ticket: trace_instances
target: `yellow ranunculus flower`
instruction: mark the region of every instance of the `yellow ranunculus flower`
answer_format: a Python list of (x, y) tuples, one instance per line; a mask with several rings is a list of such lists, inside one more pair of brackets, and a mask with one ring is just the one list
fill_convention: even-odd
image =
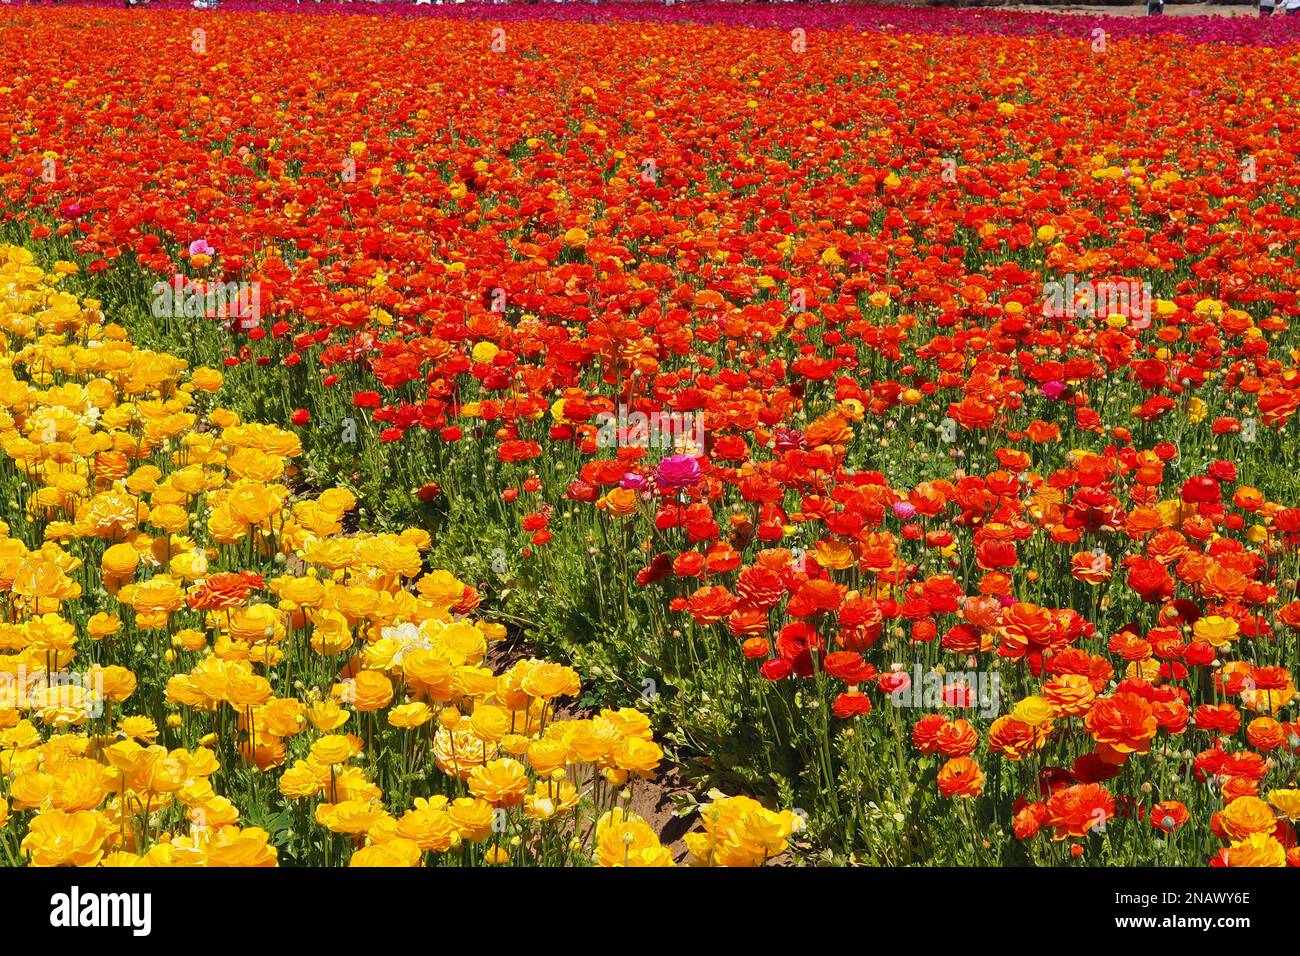
[(522, 802), (528, 787), (528, 781), (524, 766), (512, 758), (501, 758), (476, 767), (470, 771), (467, 781), (468, 788), (473, 795), (497, 807), (510, 807)]
[(1300, 820), (1300, 789), (1273, 789), (1267, 793), (1268, 802), (1280, 812), (1293, 822)]
[(1011, 715), (1014, 719), (1031, 727), (1035, 727), (1055, 717), (1056, 711), (1051, 702), (1041, 696), (1030, 696), (1017, 703)]
[(1240, 627), (1235, 620), (1216, 615), (1208, 615), (1198, 619), (1193, 626), (1193, 633), (1196, 639), (1205, 641), (1215, 647), (1223, 647), (1238, 639)]

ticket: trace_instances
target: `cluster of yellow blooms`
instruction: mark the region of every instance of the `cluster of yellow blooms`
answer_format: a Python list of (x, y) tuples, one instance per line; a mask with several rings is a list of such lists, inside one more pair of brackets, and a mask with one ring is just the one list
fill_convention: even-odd
[[(718, 799), (705, 806), (701, 813), (705, 831), (686, 835), (685, 840), (695, 865), (733, 867), (759, 867), (787, 849), (789, 838), (804, 827), (803, 819), (792, 811), (772, 812), (750, 797), (718, 795)], [(673, 861), (669, 851), (661, 845), (653, 829), (640, 816), (615, 807), (598, 822), (596, 860), (600, 866), (672, 866)]]
[[(344, 518), (358, 502), (344, 489), (298, 498), (288, 486), (302, 448), (295, 434), (204, 405), (222, 385), (221, 373), (133, 346), (122, 328), (106, 322), (96, 303), (58, 290), (59, 279), (76, 268), (61, 262), (48, 274), (22, 249), (0, 246), (0, 448), (0, 494), (10, 497), (0, 529), (0, 772), (0, 844), (9, 861), (48, 865), (276, 865), (288, 845), (294, 862), (389, 866), (452, 862), (672, 865), (672, 856), (646, 822), (621, 805), (637, 778), (653, 777), (662, 757), (645, 715), (635, 709), (604, 710), (590, 719), (565, 719), (557, 702), (580, 692), (577, 672), (533, 658), (496, 670), (487, 661), (505, 627), (467, 617), (479, 604), (477, 591), (443, 570), (425, 571), (426, 532), (344, 534)], [(741, 797), (715, 802), (688, 846), (700, 864), (754, 866), (781, 852), (798, 821)], [(271, 798), (259, 780), (276, 780)]]

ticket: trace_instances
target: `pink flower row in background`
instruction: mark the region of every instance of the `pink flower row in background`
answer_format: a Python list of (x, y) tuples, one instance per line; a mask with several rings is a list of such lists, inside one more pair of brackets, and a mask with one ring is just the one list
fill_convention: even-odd
[[(957, 9), (879, 4), (841, 4), (713, 2), (588, 2), (573, 0), (567, 2), (416, 4), (410, 0), (297, 2), (293, 0), (223, 0), (220, 10), (315, 13), (349, 11), (370, 15), (492, 19), (501, 22), (535, 19), (605, 21), (616, 19), (650, 22), (691, 22), (782, 29), (846, 29), (938, 34), (1057, 35), (1090, 39), (1099, 27), (1115, 39), (1173, 34), (1195, 41), (1255, 45), (1285, 45), (1300, 39), (1300, 18), (1239, 16), (1129, 17), (1060, 15), (1027, 8), (1024, 12), (974, 8)], [(190, 0), (154, 0), (149, 6), (174, 9), (191, 8)], [(121, 7), (119, 0), (85, 0), (84, 5)], [(31, 0), (14, 0), (13, 7), (28, 5)]]

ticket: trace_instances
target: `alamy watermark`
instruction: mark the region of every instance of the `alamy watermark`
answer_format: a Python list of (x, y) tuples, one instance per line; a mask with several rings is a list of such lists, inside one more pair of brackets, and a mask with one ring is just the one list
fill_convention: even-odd
[(925, 672), (918, 662), (914, 667), (907, 684), (890, 693), (889, 698), (894, 707), (933, 710), (946, 707), (967, 710), (977, 710), (980, 716), (988, 718), (997, 716), (1000, 712), (1001, 694), (1001, 678), (997, 672), (973, 670), (969, 671)]
[(81, 892), (79, 885), (72, 885), (69, 891), (52, 894), (50, 898), (49, 925), (55, 928), (128, 928), (135, 937), (149, 936), (151, 931), (152, 894), (148, 892)]
[(176, 275), (170, 283), (159, 281), (152, 286), (151, 314), (156, 318), (220, 318), (245, 331), (258, 327), (261, 322), (260, 282), (221, 282), (199, 281)]
[(630, 411), (626, 405), (620, 404), (617, 412), (601, 412), (596, 417), (598, 429), (596, 439), (599, 447), (637, 447), (649, 449), (690, 449), (701, 453), (705, 446), (705, 429), (703, 413), (697, 412), (650, 412)]
[(42, 669), (29, 673), (25, 664), (20, 663), (14, 672), (0, 672), (0, 710), (46, 710), (50, 708), (73, 711), (80, 710), (86, 718), (97, 718), (104, 713), (104, 682), (102, 672), (95, 670), (82, 674), (65, 671), (48, 672)]
[(1042, 314), (1050, 318), (1078, 317), (1082, 318), (1099, 317), (1103, 319), (1118, 314), (1130, 319), (1132, 327), (1141, 329), (1150, 327), (1154, 296), (1149, 282), (1134, 280), (1085, 280), (1077, 283), (1074, 274), (1068, 273), (1061, 282), (1049, 281), (1044, 283)]

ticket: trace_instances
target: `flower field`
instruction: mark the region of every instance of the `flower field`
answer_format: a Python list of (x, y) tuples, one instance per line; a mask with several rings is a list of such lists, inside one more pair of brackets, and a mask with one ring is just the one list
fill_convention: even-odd
[(750, 866), (769, 864), (1299, 867), (1300, 427), (1300, 100), (1276, 78), (1300, 67), (1300, 25), (1280, 18), (1133, 20), (911, 8), (610, 4), (388, 9), (230, 1), (222, 9), (11, 6), (0, 17), (0, 520), (0, 859), (13, 866)]

